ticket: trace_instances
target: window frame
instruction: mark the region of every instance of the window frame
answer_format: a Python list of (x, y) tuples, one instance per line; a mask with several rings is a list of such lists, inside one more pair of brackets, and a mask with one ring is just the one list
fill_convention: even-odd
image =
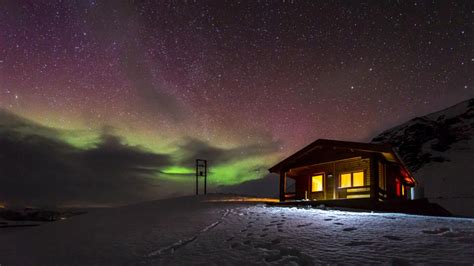
[[(338, 188), (340, 189), (344, 189), (358, 187), (363, 187), (367, 186), (365, 180), (366, 175), (365, 170), (361, 169), (361, 170), (348, 171), (344, 172), (340, 172), (338, 176), (339, 177), (338, 184)], [(363, 173), (363, 185), (361, 186), (354, 186), (354, 173), (358, 173), (361, 172)], [(350, 174), (350, 186), (341, 187), (342, 176), (342, 175), (346, 174)]]
[[(310, 182), (311, 193), (317, 193), (324, 192), (325, 178), (325, 173), (323, 172), (319, 172), (321, 173), (315, 173), (311, 175)], [(315, 177), (316, 176), (321, 176), (321, 190), (313, 191), (313, 177)]]

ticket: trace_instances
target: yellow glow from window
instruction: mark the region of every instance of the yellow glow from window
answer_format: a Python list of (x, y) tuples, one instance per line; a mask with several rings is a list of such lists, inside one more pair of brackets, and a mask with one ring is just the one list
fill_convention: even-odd
[(351, 199), (356, 198), (370, 198), (370, 194), (357, 194), (355, 195), (347, 195), (347, 198), (349, 199), (353, 198)]
[(360, 172), (345, 173), (340, 175), (340, 188), (355, 187), (365, 186), (364, 185), (364, 172), (362, 171), (358, 171)]
[(314, 175), (316, 176), (312, 176), (312, 192), (316, 192), (323, 191), (323, 175)]
[(370, 191), (370, 188), (368, 187), (364, 187), (360, 188), (353, 188), (347, 189), (348, 194), (349, 193), (358, 192), (363, 192)]
[(353, 186), (355, 187), (360, 186), (364, 186), (364, 172), (354, 172), (353, 175)]
[(349, 173), (345, 174), (341, 174), (340, 183), (340, 187), (343, 188), (347, 187), (351, 187), (351, 174)]

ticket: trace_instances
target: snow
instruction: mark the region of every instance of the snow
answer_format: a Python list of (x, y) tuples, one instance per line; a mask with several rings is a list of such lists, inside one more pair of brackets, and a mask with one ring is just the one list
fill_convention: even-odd
[(399, 153), (419, 183), (419, 188), (423, 188), (425, 197), (431, 202), (437, 203), (455, 215), (474, 217), (474, 166), (471, 161), (474, 156), (474, 99), (470, 99), (440, 111), (416, 118), (391, 129), (385, 131), (373, 139), (374, 142), (388, 143), (397, 148)]
[(474, 139), (466, 141), (462, 141), (454, 144), (448, 151), (442, 153), (426, 149), (434, 155), (437, 156), (441, 155), (447, 159), (447, 161), (440, 163), (433, 162), (428, 164), (414, 173), (420, 183), (424, 188), (424, 196), (428, 198), (430, 202), (438, 203), (451, 212), (458, 215), (474, 217), (474, 165), (472, 162), (474, 147)]
[(209, 196), (188, 197), (157, 201), (118, 208), (97, 210), (62, 221), (54, 222), (13, 232), (0, 231), (0, 264), (5, 265), (172, 265), (205, 264), (233, 265), (237, 264), (254, 265), (266, 264), (275, 265), (329, 263), (430, 263), (445, 264), (474, 263), (474, 219), (464, 218), (428, 217), (402, 214), (359, 212), (281, 207), (269, 207), (260, 203), (231, 202), (228, 197), (213, 195)]

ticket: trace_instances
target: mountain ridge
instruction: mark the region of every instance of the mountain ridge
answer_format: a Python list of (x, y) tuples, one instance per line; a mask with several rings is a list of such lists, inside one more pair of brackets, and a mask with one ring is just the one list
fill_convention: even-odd
[(474, 167), (471, 161), (474, 156), (474, 97), (442, 110), (418, 117), (384, 131), (371, 140), (375, 143), (386, 143), (392, 145), (400, 155), (407, 166), (413, 173), (415, 177), (419, 182), (424, 194), (428, 199), (441, 205), (456, 214), (470, 216), (474, 216)]

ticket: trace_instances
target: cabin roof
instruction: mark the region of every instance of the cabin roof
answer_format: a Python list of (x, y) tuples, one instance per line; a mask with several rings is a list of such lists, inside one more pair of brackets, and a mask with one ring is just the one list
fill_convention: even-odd
[(337, 148), (350, 150), (354, 150), (371, 153), (378, 153), (382, 155), (386, 160), (391, 162), (396, 163), (407, 173), (409, 179), (416, 183), (416, 181), (411, 173), (408, 168), (407, 168), (398, 154), (389, 144), (367, 143), (334, 140), (324, 139), (318, 139), (275, 165), (269, 169), (270, 172), (275, 173), (279, 173), (283, 169), (290, 167), (296, 163), (301, 159), (308, 155), (313, 151), (318, 148)]

